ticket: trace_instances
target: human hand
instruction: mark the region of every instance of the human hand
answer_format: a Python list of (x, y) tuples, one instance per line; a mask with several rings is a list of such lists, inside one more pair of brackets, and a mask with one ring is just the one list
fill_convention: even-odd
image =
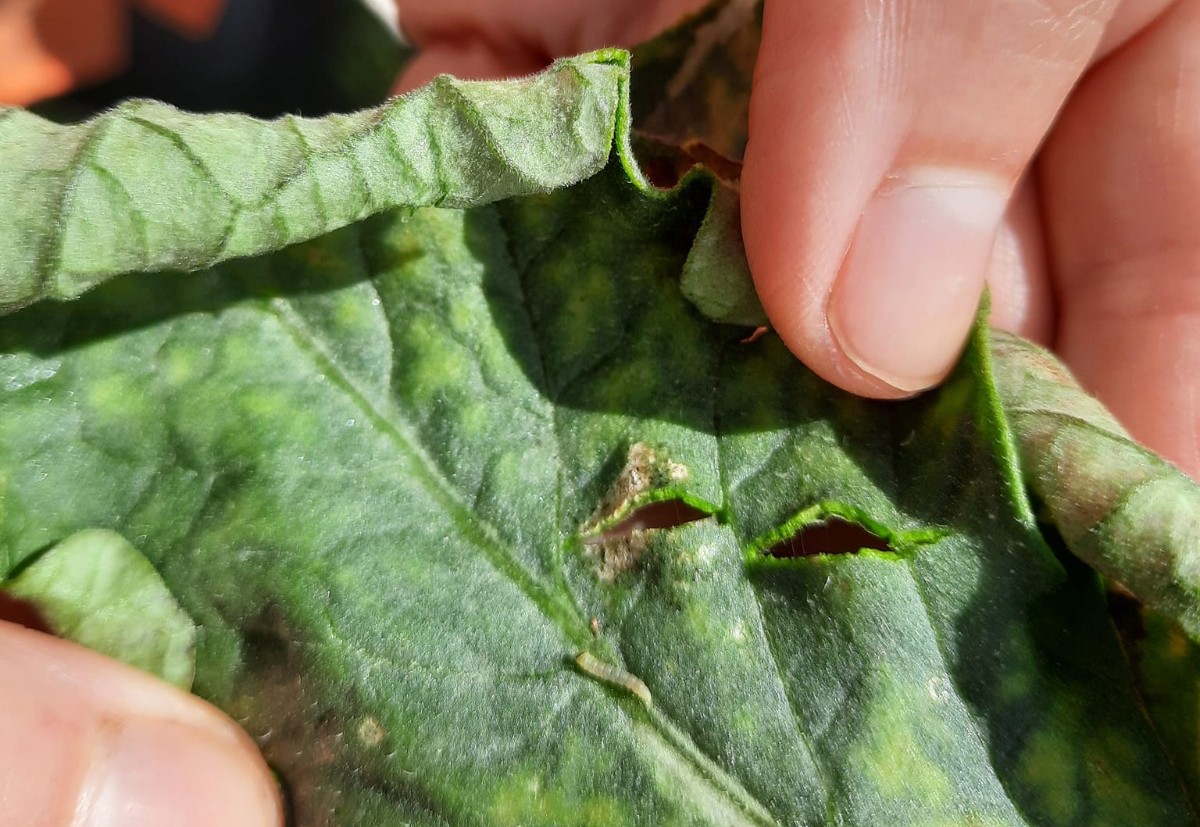
[(0, 706), (3, 710), (4, 736), (0, 740), (0, 827), (277, 827), (283, 820), (275, 785), (253, 742), (234, 723), (209, 705), (139, 671), (62, 640), (0, 620)]
[(64, 93), (75, 87), (105, 80), (125, 69), (130, 53), (129, 15), (133, 8), (189, 37), (202, 38), (212, 34), (218, 24), (225, 0), (0, 0), (0, 104), (28, 105), (43, 99)]
[[(1200, 84), (1200, 0), (1094, 0), (1090, 2), (830, 3), (819, 0), (768, 0), (751, 104), (749, 141), (742, 178), (743, 234), (758, 293), (775, 329), (797, 356), (826, 379), (859, 395), (899, 399), (942, 381), (960, 351), (987, 279), (993, 324), (1053, 345), (1088, 390), (1100, 396), (1136, 437), (1200, 480)], [(556, 56), (606, 45), (634, 45), (703, 3), (693, 0), (565, 4), (552, 0), (443, 0), (437, 4), (400, 0), (403, 30), (422, 50), (399, 83), (409, 89), (444, 71), (470, 78), (532, 72)]]

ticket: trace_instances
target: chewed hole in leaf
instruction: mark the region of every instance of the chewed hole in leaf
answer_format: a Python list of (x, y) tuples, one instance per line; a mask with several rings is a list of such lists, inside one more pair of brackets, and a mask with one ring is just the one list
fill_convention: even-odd
[(852, 554), (865, 550), (896, 552), (886, 539), (874, 533), (860, 524), (837, 517), (829, 517), (823, 520), (803, 526), (795, 534), (768, 547), (763, 553), (768, 556), (782, 559), (835, 554)]
[(623, 519), (600, 532), (584, 536), (583, 541), (588, 553), (595, 561), (599, 578), (603, 581), (611, 582), (626, 572), (638, 568), (649, 543), (652, 531), (672, 528), (713, 516), (707, 512), (679, 499), (670, 499), (650, 503), (636, 508)]
[(679, 499), (671, 499), (647, 504), (635, 510), (619, 522), (600, 533), (583, 539), (585, 543), (594, 545), (649, 529), (663, 529), (676, 527), (711, 516), (710, 514)]

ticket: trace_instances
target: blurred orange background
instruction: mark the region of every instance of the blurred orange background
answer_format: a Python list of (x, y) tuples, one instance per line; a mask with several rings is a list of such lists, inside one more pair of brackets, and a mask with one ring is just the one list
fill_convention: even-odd
[(77, 87), (97, 83), (119, 74), (127, 67), (129, 56), (130, 16), (134, 8), (189, 38), (203, 39), (211, 35), (219, 22), (225, 0), (0, 0), (0, 104), (27, 105), (65, 93)]

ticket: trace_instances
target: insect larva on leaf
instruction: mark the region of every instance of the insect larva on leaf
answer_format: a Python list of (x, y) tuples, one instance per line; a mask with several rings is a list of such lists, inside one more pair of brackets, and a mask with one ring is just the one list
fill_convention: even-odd
[(582, 671), (602, 681), (623, 687), (649, 707), (652, 703), (652, 696), (646, 684), (638, 677), (624, 670), (601, 661), (586, 651), (580, 651), (574, 660)]

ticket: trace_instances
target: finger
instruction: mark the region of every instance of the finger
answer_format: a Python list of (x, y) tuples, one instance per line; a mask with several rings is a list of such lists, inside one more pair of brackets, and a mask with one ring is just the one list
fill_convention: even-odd
[(647, 40), (705, 5), (705, 0), (611, 0), (605, 3), (563, 3), (559, 0), (440, 0), (435, 4), (422, 0), (402, 0), (398, 4), (401, 23), (406, 36), (418, 45), (469, 40), (488, 40), (498, 52), (518, 48), (554, 57), (607, 46), (629, 47)]
[(177, 32), (196, 40), (210, 38), (220, 24), (226, 0), (135, 0), (135, 5), (144, 13), (169, 26)]
[(121, 0), (0, 0), (0, 105), (29, 105), (45, 98), (65, 93), (75, 86), (97, 81), (117, 73), (126, 62), (128, 49), (127, 12)]
[(1115, 1), (1011, 3), (1001, 0), (972, 3), (832, 3), (768, 0), (751, 104), (750, 134), (742, 180), (743, 228), (752, 271), (767, 314), (786, 343), (816, 372), (850, 391), (877, 397), (905, 396), (939, 382), (952, 366), (973, 320), (996, 235), (1012, 191), (1064, 99), (1100, 42)]
[(1200, 1), (1182, 0), (1131, 42), (1115, 51), (1086, 76), (1047, 143), (1040, 165), (1053, 274), (1061, 305), (1057, 347), (1087, 388), (1104, 400), (1133, 435), (1200, 480), (1200, 230)]
[(449, 44), (437, 44), (421, 49), (405, 67), (392, 88), (392, 94), (403, 94), (421, 87), (440, 74), (450, 74), (463, 79), (485, 80), (519, 76), (533, 73), (545, 67), (548, 62), (537, 55), (520, 50), (499, 52), (490, 44), (484, 41), (471, 40)]
[(403, 0), (398, 5), (404, 36), (419, 48), (417, 57), (404, 69), (393, 91), (400, 93), (416, 88), (442, 72), (470, 79), (486, 79), (527, 74), (545, 67), (556, 58), (609, 46), (628, 48), (651, 38), (703, 6), (706, 0), (613, 0), (603, 3), (563, 3), (559, 0), (442, 0), (433, 4), (416, 0)]
[(1037, 180), (1027, 179), (1017, 188), (999, 228), (986, 272), (986, 281), (990, 296), (990, 324), (1045, 345), (1051, 344), (1054, 318), (1054, 303), (1047, 270)]
[(283, 823), (274, 782), (252, 742), (234, 723), (203, 702), (142, 673), (67, 642), (0, 621), (0, 801), (0, 827), (202, 827), (277, 827)]

